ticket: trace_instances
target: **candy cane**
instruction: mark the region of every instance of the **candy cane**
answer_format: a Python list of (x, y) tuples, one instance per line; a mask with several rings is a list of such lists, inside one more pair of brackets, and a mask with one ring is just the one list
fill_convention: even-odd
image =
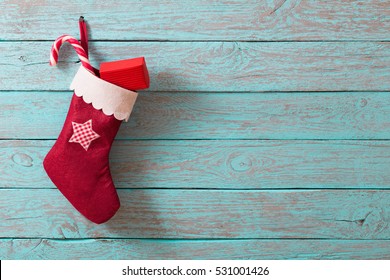
[(90, 63), (86, 52), (78, 40), (71, 36), (67, 35), (63, 35), (56, 39), (54, 43), (53, 44), (50, 55), (50, 65), (53, 66), (57, 64), (59, 51), (60, 48), (64, 42), (67, 42), (71, 44), (75, 50), (83, 66), (88, 70), (93, 73), (94, 73), (94, 69)]

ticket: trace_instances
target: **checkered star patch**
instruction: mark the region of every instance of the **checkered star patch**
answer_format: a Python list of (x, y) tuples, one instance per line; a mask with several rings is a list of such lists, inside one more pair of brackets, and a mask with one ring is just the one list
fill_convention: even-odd
[(100, 137), (101, 136), (94, 131), (93, 132), (92, 125), (92, 119), (91, 119), (86, 122), (81, 124), (81, 123), (72, 122), (73, 132), (73, 134), (70, 139), (69, 142), (78, 143), (87, 151), (92, 141)]

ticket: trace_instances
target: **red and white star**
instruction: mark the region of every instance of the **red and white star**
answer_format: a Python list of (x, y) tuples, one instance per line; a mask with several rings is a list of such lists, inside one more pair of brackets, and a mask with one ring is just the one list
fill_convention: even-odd
[(101, 136), (94, 131), (93, 132), (92, 125), (92, 118), (84, 123), (80, 123), (72, 122), (73, 132), (73, 134), (70, 139), (69, 142), (78, 143), (87, 151), (92, 141), (100, 137)]

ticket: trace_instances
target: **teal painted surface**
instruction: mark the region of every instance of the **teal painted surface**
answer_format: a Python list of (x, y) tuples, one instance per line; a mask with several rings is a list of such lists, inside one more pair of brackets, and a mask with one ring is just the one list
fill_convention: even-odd
[[(0, 28), (0, 51), (3, 55), (0, 64), (0, 259), (334, 259), (390, 259), (390, 83), (389, 2), (377, 0), (328, 3), (316, 0), (260, 1), (154, 1), (93, 1), (9, 1), (0, 1)], [(71, 95), (67, 87), (80, 64), (70, 47), (62, 48), (58, 68), (48, 67), (48, 57), (52, 40), (65, 32), (77, 36), (77, 19), (83, 13), (91, 27), (91, 57), (93, 64), (142, 55), (146, 57), (152, 80), (151, 89), (140, 94), (130, 121), (122, 125), (110, 157), (112, 172), (123, 205), (118, 214), (105, 225), (96, 225), (85, 220), (61, 195), (46, 176), (41, 163), (62, 127)]]
[(71, 208), (69, 204), (56, 189), (17, 190), (0, 190), (1, 196), (9, 199), (2, 200), (0, 205), (4, 210), (0, 215), (2, 222), (2, 232), (17, 238), (58, 238), (69, 239), (110, 237), (115, 238), (203, 239), (240, 238), (248, 239), (257, 238), (293, 238), (388, 239), (390, 232), (389, 222), (390, 216), (390, 190), (267, 190), (263, 191), (251, 190), (166, 190), (156, 189), (118, 190), (118, 194), (121, 199), (121, 208), (111, 220), (100, 226), (88, 221)]
[[(139, 96), (128, 123), (123, 123), (116, 139), (168, 139), (172, 140), (183, 139), (336, 139), (390, 139), (390, 100), (388, 92), (311, 92), (295, 94), (282, 92), (268, 93), (246, 93), (162, 92), (148, 92)], [(5, 91), (1, 93), (0, 104), (0, 118), (8, 120), (0, 128), (0, 133), (4, 138), (29, 139), (55, 139), (62, 128), (58, 124), (64, 122), (72, 92), (38, 92)], [(26, 113), (30, 122), (29, 127), (25, 125)], [(40, 111), (45, 107), (45, 115)]]
[(332, 3), (320, 0), (221, 0), (217, 1), (203, 0), (142, 0), (117, 0), (114, 5), (109, 1), (79, 1), (75, 0), (61, 1), (35, 1), (33, 5), (30, 1), (2, 0), (2, 10), (8, 23), (0, 26), (0, 40), (52, 40), (61, 31), (77, 34), (78, 28), (70, 23), (76, 15), (82, 14), (90, 21), (93, 28), (91, 39), (98, 40), (229, 40), (235, 41), (289, 40), (389, 40), (390, 16), (387, 0), (332, 1)]
[(154, 239), (146, 240), (120, 239), (116, 240), (110, 239), (67, 240), (61, 239), (2, 239), (0, 243), (0, 250), (7, 253), (10, 258), (33, 259), (116, 259), (120, 260), (127, 259), (217, 259), (276, 259), (321, 259), (339, 260), (350, 259), (390, 259), (390, 242), (386, 240), (321, 240), (299, 239), (282, 239), (278, 240), (266, 239), (259, 239), (237, 240), (232, 239), (222, 240), (168, 240)]
[[(147, 62), (151, 80), (150, 91), (216, 91), (223, 92), (232, 91), (236, 92), (283, 91), (390, 91), (390, 42), (93, 42), (90, 47), (91, 63), (97, 66), (102, 62), (122, 59), (130, 57), (145, 56)], [(2, 60), (3, 65), (7, 66), (7, 71), (0, 71), (0, 87), (5, 90), (67, 90), (78, 67), (78, 58), (71, 47), (64, 48), (58, 68), (48, 67), (48, 57), (52, 42), (4, 42), (0, 44), (0, 53), (6, 53)]]
[[(262, 140), (218, 140), (132, 141), (115, 141), (110, 157), (112, 172), (117, 188), (216, 189), (297, 189), (308, 188), (319, 189), (323, 188), (342, 189), (351, 188), (366, 189), (378, 189), (389, 188), (390, 141), (357, 141), (351, 140), (331, 141), (282, 140), (278, 141)], [(42, 160), (55, 141), (1, 141), (0, 168), (1, 188), (54, 188), (42, 168)]]

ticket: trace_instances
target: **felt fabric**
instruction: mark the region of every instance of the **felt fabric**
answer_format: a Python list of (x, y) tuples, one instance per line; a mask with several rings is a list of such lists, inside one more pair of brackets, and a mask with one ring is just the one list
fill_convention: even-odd
[[(56, 142), (45, 158), (43, 164), (48, 176), (61, 192), (80, 213), (93, 222), (99, 224), (107, 221), (116, 213), (120, 206), (120, 202), (114, 185), (112, 179), (109, 166), (109, 154), (111, 146), (121, 124), (121, 120), (119, 120), (113, 115), (107, 115), (90, 104), (86, 103), (83, 98), (82, 93), (78, 93), (76, 88), (75, 93), (72, 98), (69, 110), (62, 130)], [(87, 149), (77, 141), (69, 141), (75, 133), (74, 128), (74, 123), (89, 125), (91, 122), (91, 129), (100, 137), (95, 137), (89, 144)], [(94, 79), (84, 79), (84, 86), (90, 89), (96, 87), (96, 81), (108, 83), (98, 78)], [(111, 94), (118, 94), (109, 90), (105, 92), (99, 89), (99, 99), (104, 99), (105, 95), (109, 101), (112, 97)], [(121, 109), (124, 115), (130, 115), (135, 99), (126, 111)], [(94, 98), (93, 92), (89, 92), (90, 97)]]
[(86, 122), (82, 124), (74, 122), (72, 122), (73, 132), (73, 134), (69, 141), (70, 142), (78, 143), (87, 151), (92, 141), (100, 137), (93, 129), (92, 126), (92, 119), (91, 119)]
[(129, 117), (138, 94), (138, 93), (118, 86), (99, 78), (85, 68), (81, 66), (78, 71), (70, 86), (70, 90), (75, 90), (75, 94), (78, 96), (82, 96), (86, 103), (91, 103), (95, 109), (102, 110), (105, 115), (114, 115), (119, 120), (124, 120), (128, 121)]

